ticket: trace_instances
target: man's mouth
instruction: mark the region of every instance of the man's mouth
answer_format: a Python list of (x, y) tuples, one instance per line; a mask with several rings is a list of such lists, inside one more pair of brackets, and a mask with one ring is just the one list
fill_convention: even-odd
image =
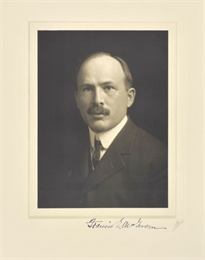
[(101, 119), (101, 118), (105, 117), (105, 115), (101, 113), (102, 114), (97, 113), (99, 114), (93, 114), (92, 116), (97, 119)]
[(94, 113), (91, 115), (104, 115), (104, 113)]

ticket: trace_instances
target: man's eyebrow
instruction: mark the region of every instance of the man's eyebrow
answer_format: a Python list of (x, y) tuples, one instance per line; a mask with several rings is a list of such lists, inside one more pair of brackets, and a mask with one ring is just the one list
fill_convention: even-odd
[[(85, 83), (87, 82), (83, 83), (79, 86), (84, 87), (92, 87), (95, 85), (91, 83)], [(101, 82), (98, 84), (102, 86), (110, 84), (114, 84), (114, 82), (110, 81), (104, 81), (106, 82)]]
[(100, 83), (100, 85), (106, 85), (115, 83), (111, 81), (108, 81)]
[(89, 83), (83, 83), (79, 86), (84, 87), (89, 86), (93, 86), (93, 84)]

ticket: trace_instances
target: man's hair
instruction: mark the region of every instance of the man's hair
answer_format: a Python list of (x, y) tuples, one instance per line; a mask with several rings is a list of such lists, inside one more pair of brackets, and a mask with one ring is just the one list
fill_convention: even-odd
[(84, 59), (81, 62), (79, 68), (78, 66), (77, 75), (76, 73), (77, 77), (79, 72), (83, 64), (89, 60), (94, 58), (97, 57), (104, 56), (108, 56), (113, 58), (119, 62), (123, 70), (125, 77), (125, 82), (126, 88), (127, 90), (133, 86), (133, 79), (131, 73), (127, 64), (123, 59), (117, 56), (112, 56), (111, 54), (104, 52), (96, 52), (98, 53), (94, 53), (88, 56)]

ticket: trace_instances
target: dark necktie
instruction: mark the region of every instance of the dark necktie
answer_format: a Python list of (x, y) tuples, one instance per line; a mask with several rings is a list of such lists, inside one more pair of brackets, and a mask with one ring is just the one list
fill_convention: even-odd
[(93, 155), (93, 164), (94, 168), (95, 168), (100, 160), (100, 152), (102, 147), (101, 142), (95, 139), (95, 147)]

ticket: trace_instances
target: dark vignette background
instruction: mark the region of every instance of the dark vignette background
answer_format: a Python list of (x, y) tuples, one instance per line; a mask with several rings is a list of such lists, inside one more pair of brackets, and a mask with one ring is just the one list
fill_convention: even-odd
[(74, 94), (76, 87), (76, 71), (82, 59), (92, 53), (101, 51), (110, 53), (115, 56), (119, 56), (125, 60), (130, 68), (137, 93), (133, 106), (127, 111), (131, 118), (137, 125), (167, 144), (168, 134), (168, 31), (39, 31), (38, 34), (38, 181), (38, 190), (44, 189), (43, 183), (45, 183), (47, 178), (55, 180), (56, 176), (66, 170), (73, 159), (73, 150), (78, 149), (77, 144), (78, 137), (85, 132), (87, 128), (80, 115), (75, 103)]

